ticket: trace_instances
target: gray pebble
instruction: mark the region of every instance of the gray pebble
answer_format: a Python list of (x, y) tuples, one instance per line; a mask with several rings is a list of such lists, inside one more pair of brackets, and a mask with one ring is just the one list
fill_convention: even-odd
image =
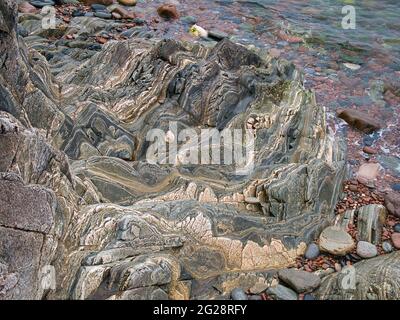
[(311, 243), (307, 248), (305, 255), (306, 259), (310, 259), (311, 260), (315, 259), (320, 255), (320, 251), (318, 246), (314, 243)]
[(391, 243), (389, 241), (385, 241), (382, 243), (382, 247), (385, 252), (385, 253), (389, 253), (393, 251), (393, 247)]
[(247, 295), (242, 288), (236, 288), (232, 290), (231, 295), (232, 300), (248, 300), (248, 296)]

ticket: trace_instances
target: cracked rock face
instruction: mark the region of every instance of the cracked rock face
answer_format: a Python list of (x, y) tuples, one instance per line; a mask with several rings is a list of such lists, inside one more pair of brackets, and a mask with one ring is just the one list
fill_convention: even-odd
[[(213, 48), (173, 41), (152, 42), (138, 39), (121, 42), (110, 42), (99, 52), (68, 63), (65, 67), (49, 64), (43, 56), (17, 39), (15, 33), (15, 4), (4, 0), (1, 5), (0, 60), (3, 66), (0, 75), (0, 186), (8, 190), (0, 195), (0, 261), (4, 267), (0, 276), (0, 298), (86, 299), (168, 299), (211, 298), (226, 296), (233, 287), (274, 283), (274, 276), (265, 270), (290, 266), (306, 247), (333, 218), (333, 210), (345, 172), (343, 147), (333, 140), (326, 126), (324, 110), (315, 103), (314, 95), (303, 88), (301, 75), (290, 63), (275, 59), (224, 40)], [(152, 128), (168, 132), (171, 121), (179, 128), (212, 129), (249, 129), (254, 137), (254, 169), (237, 176), (233, 165), (187, 165), (151, 164), (145, 159), (149, 146), (145, 136)], [(54, 267), (55, 287), (43, 286), (41, 267)], [(27, 270), (25, 258), (34, 262)]]

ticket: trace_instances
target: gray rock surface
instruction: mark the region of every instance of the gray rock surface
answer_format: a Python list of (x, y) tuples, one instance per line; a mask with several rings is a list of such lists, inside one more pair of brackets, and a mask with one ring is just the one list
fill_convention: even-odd
[[(400, 251), (389, 254), (383, 255), (356, 263), (354, 271), (346, 274), (336, 273), (324, 278), (320, 287), (314, 292), (317, 298), (323, 300), (329, 299), (330, 300), (398, 300), (400, 297), (400, 267), (399, 263), (400, 255)], [(343, 281), (355, 285), (343, 286)], [(354, 280), (346, 281), (354, 275)]]
[(267, 291), (267, 294), (271, 296), (274, 300), (297, 300), (298, 298), (297, 293), (292, 290), (282, 285), (278, 284), (277, 286), (269, 288)]
[(378, 255), (378, 252), (376, 247), (374, 244), (364, 241), (359, 241), (357, 244), (357, 254), (362, 258), (370, 258), (374, 257)]
[(311, 243), (307, 248), (307, 249), (304, 256), (305, 256), (305, 258), (312, 260), (317, 258), (320, 254), (320, 251), (318, 245), (314, 243)]
[(310, 292), (319, 286), (321, 281), (319, 276), (312, 273), (300, 270), (292, 269), (283, 269), (278, 272), (279, 278), (293, 289), (298, 293)]
[[(0, 223), (1, 299), (140, 299), (184, 299), (228, 296), (234, 287), (250, 288), (260, 281), (272, 285), (271, 277), (264, 274), (265, 270), (290, 266), (306, 247), (334, 218), (333, 211), (345, 173), (344, 148), (328, 132), (323, 108), (315, 103), (315, 94), (304, 89), (301, 74), (289, 63), (222, 39), (214, 48), (169, 40), (163, 41), (138, 39), (108, 43), (101, 48), (82, 45), (82, 39), (111, 26), (99, 18), (75, 17), (67, 29), (59, 27), (51, 31), (53, 36), (76, 34), (77, 40), (60, 39), (55, 46), (43, 37), (46, 31), (41, 30), (39, 17), (23, 15), (19, 20), (30, 35), (22, 40), (17, 38), (15, 1), (0, 1), (0, 63), (0, 185), (8, 190), (0, 195)], [(204, 166), (151, 164), (145, 159), (148, 149), (147, 132), (154, 127), (168, 132), (170, 121), (176, 121), (180, 127), (207, 128), (243, 128), (254, 118), (252, 131), (255, 137), (254, 170), (237, 177), (234, 165)], [(296, 298), (292, 291), (278, 287), (277, 297)]]
[(248, 297), (242, 288), (236, 288), (232, 290), (231, 295), (232, 300), (248, 300)]
[(347, 232), (340, 227), (336, 226), (331, 226), (324, 229), (320, 235), (319, 240), (319, 245), (321, 250), (330, 253), (334, 255), (343, 256), (350, 252), (355, 246), (354, 240), (352, 238)]

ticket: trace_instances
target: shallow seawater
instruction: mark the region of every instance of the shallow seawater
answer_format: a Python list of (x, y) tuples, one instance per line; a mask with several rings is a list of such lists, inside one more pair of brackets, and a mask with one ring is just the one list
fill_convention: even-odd
[[(235, 1), (231, 0), (209, 1), (178, 1), (182, 18), (178, 23), (159, 22), (157, 29), (162, 31), (162, 37), (197, 41), (187, 32), (190, 25), (185, 23), (187, 16), (194, 17), (199, 25), (208, 30), (214, 29), (228, 33), (234, 41), (263, 48), (275, 56), (279, 56), (295, 63), (304, 72), (305, 86), (315, 91), (318, 103), (326, 107), (331, 127), (338, 129), (338, 138), (347, 137), (350, 162), (356, 171), (359, 164), (369, 161), (379, 161), (379, 157), (368, 156), (362, 152), (363, 146), (372, 145), (382, 154), (400, 158), (400, 132), (399, 128), (400, 94), (400, 2), (396, 0), (366, 0), (362, 1), (350, 0), (284, 0)], [(385, 125), (384, 129), (376, 134), (367, 136), (350, 128), (335, 117), (335, 111), (338, 107), (359, 109), (380, 120)], [(352, 5), (355, 10), (355, 29), (343, 29), (342, 20), (348, 12), (342, 13), (342, 7)], [(398, 170), (387, 170), (387, 175), (380, 177), (384, 187), (400, 181)]]

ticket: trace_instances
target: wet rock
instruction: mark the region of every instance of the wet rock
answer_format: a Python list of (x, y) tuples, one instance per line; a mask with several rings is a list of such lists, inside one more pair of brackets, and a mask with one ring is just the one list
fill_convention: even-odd
[[(396, 300), (400, 299), (400, 290), (395, 289), (400, 287), (400, 270), (399, 266), (400, 256), (400, 251), (391, 253), (362, 261), (353, 265), (354, 269), (344, 268), (342, 272), (333, 274), (323, 279), (319, 288), (314, 293), (317, 299), (324, 300)], [(345, 282), (348, 283), (349, 287), (341, 285)], [(351, 283), (355, 287), (351, 289)]]
[(400, 249), (400, 233), (393, 233), (391, 237), (391, 239), (395, 248), (398, 249)]
[(365, 133), (371, 133), (382, 128), (382, 124), (378, 121), (365, 113), (357, 110), (351, 109), (338, 109), (337, 111), (338, 117), (346, 121), (350, 125)]
[(362, 165), (361, 165), (356, 174), (356, 177), (359, 182), (365, 185), (370, 187), (374, 187), (375, 186), (375, 182), (378, 176), (382, 169), (381, 165), (378, 163), (366, 163)]
[(315, 259), (320, 255), (320, 251), (318, 245), (314, 243), (311, 243), (307, 248), (307, 249), (304, 256), (305, 256), (306, 259), (310, 259), (311, 260)]
[(379, 244), (381, 240), (382, 230), (384, 224), (387, 216), (387, 209), (383, 206), (374, 204), (370, 205), (364, 206), (358, 209), (358, 224), (357, 222), (358, 234), (359, 240), (370, 242), (374, 244)]
[(236, 288), (232, 290), (231, 295), (232, 300), (248, 300), (248, 297), (244, 290), (241, 288)]
[(339, 227), (335, 226), (331, 226), (323, 230), (319, 238), (319, 246), (321, 250), (330, 253), (334, 255), (343, 256), (352, 251), (355, 246), (355, 244), (351, 236), (345, 231)]
[(390, 192), (386, 194), (385, 194), (384, 198), (385, 206), (390, 214), (391, 214), (399, 218), (400, 218), (400, 193), (396, 192)]
[(389, 253), (393, 251), (393, 247), (391, 243), (388, 241), (384, 241), (382, 244), (382, 249), (383, 249), (385, 253)]
[(159, 16), (167, 20), (177, 19), (179, 18), (179, 14), (175, 5), (171, 4), (165, 4), (158, 7), (157, 12)]
[(267, 293), (270, 296), (275, 300), (297, 300), (298, 298), (296, 292), (282, 285), (278, 284), (277, 286), (268, 288)]
[(137, 0), (118, 0), (119, 3), (126, 6), (135, 6), (137, 4)]
[(378, 253), (376, 246), (374, 244), (364, 241), (359, 241), (357, 244), (357, 254), (362, 258), (370, 258), (375, 257)]
[[(279, 59), (270, 60), (225, 39), (212, 47), (172, 40), (148, 41), (141, 39), (108, 42), (101, 52), (89, 52), (82, 43), (94, 34), (103, 38), (117, 24), (97, 18), (75, 17), (68, 26), (68, 38), (55, 42), (52, 65), (31, 47), (22, 47), (24, 39), (16, 39), (14, 14), (9, 10), (11, 1), (6, 0), (0, 21), (2, 60), (4, 68), (0, 68), (1, 124), (0, 172), (17, 171), (25, 188), (37, 190), (51, 189), (55, 198), (10, 222), (26, 225), (23, 217), (47, 212), (44, 207), (50, 206), (54, 221), (47, 233), (0, 227), (0, 254), (11, 270), (18, 270), (20, 280), (12, 294), (17, 297), (59, 299), (121, 299), (191, 297), (192, 290), (236, 270), (246, 275), (293, 264), (321, 228), (333, 219), (333, 209), (346, 170), (343, 144), (327, 130), (323, 108), (315, 103), (314, 95), (306, 90), (294, 65)], [(145, 158), (150, 145), (145, 137), (152, 127), (168, 133), (169, 118), (188, 127), (241, 128), (243, 123), (238, 118), (265, 117), (251, 106), (268, 104), (269, 112), (275, 116), (268, 120), (268, 135), (257, 135), (254, 154), (257, 169), (237, 179), (232, 177), (233, 167), (215, 166), (192, 170), (185, 166), (150, 164)], [(49, 264), (55, 262), (56, 290), (38, 291), (42, 266)], [(244, 195), (268, 200), (268, 206), (245, 206)], [(190, 283), (179, 280), (183, 267), (190, 273)], [(282, 126), (294, 133), (282, 138)], [(210, 285), (204, 295), (212, 296), (216, 290)], [(297, 96), (295, 105), (285, 98)], [(21, 266), (32, 266), (27, 275)], [(255, 282), (248, 286), (236, 285), (231, 287), (251, 288)], [(48, 223), (40, 223), (40, 228), (49, 227)], [(279, 163), (279, 180), (275, 175)], [(286, 152), (289, 141), (292, 150)]]
[(293, 289), (298, 293), (310, 292), (319, 286), (320, 282), (320, 277), (312, 273), (300, 270), (292, 269), (279, 270), (278, 274), (279, 278)]

